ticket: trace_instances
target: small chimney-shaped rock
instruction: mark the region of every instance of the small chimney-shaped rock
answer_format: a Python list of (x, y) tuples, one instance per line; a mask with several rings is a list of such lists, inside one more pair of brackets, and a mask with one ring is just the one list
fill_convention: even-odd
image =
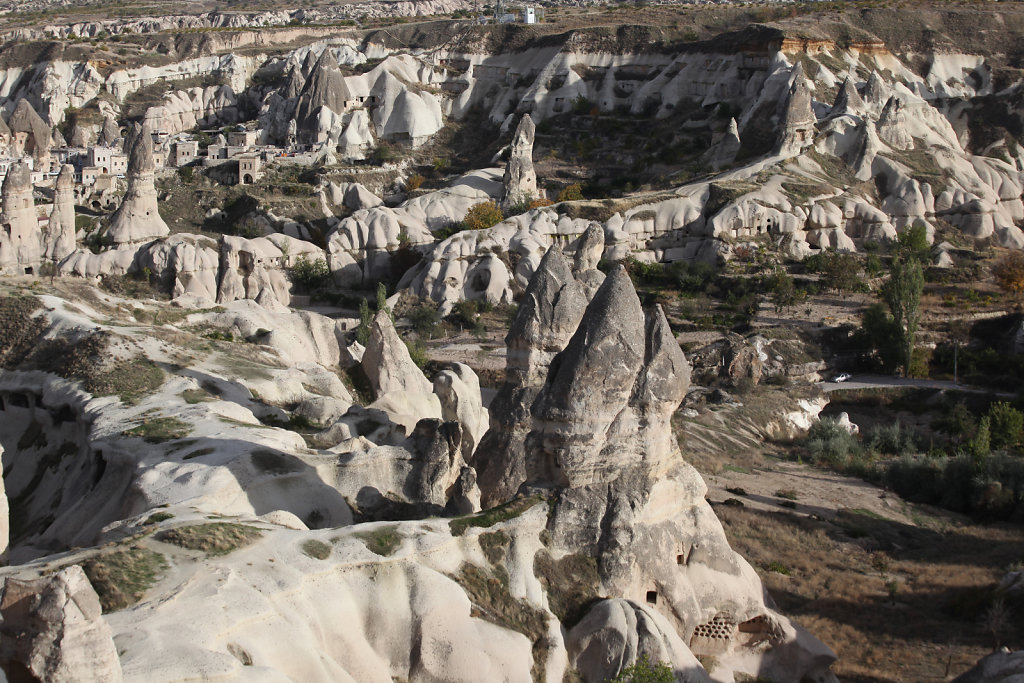
[(109, 115), (104, 118), (104, 122), (98, 140), (98, 144), (105, 146), (112, 146), (120, 139), (121, 135), (116, 121)]
[(521, 202), (526, 198), (537, 198), (537, 179), (532, 160), (533, 149), (536, 127), (529, 114), (524, 114), (515, 132), (511, 146), (509, 159), (507, 163), (504, 175), (504, 194), (501, 206), (507, 208)]
[(74, 167), (68, 164), (64, 164), (56, 180), (54, 202), (45, 238), (44, 256), (55, 262), (59, 262), (74, 251), (76, 247), (76, 235), (74, 201)]
[(12, 135), (12, 144), (14, 156), (32, 155), (35, 164), (35, 168), (41, 170), (49, 170), (50, 156), (50, 151), (52, 143), (52, 131), (26, 99), (22, 98), (18, 103), (8, 122)]
[(721, 168), (730, 164), (734, 161), (741, 145), (737, 122), (735, 118), (731, 118), (726, 132), (720, 140), (715, 150), (712, 165), (716, 168)]
[(112, 217), (104, 235), (115, 245), (143, 243), (169, 235), (170, 230), (159, 213), (157, 195), (154, 182), (155, 163), (153, 157), (153, 145), (151, 131), (147, 126), (139, 127), (128, 136), (130, 147), (128, 169), (128, 188), (122, 203)]

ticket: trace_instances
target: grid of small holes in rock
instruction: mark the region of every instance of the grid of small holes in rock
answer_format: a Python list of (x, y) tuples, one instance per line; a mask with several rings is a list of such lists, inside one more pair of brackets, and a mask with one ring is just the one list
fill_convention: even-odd
[(732, 638), (737, 624), (727, 615), (716, 615), (710, 622), (696, 626), (693, 636), (698, 637), (716, 639), (727, 640)]

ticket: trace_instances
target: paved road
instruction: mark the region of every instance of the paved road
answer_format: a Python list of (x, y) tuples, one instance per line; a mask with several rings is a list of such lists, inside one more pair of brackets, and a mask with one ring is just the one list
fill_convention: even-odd
[(840, 383), (826, 381), (821, 383), (822, 389), (826, 392), (849, 390), (898, 387), (906, 387), (954, 390), (975, 393), (992, 393), (1002, 396), (1011, 396), (1013, 395), (968, 385), (958, 384), (948, 380), (910, 379), (888, 376), (862, 375), (854, 375), (850, 380)]

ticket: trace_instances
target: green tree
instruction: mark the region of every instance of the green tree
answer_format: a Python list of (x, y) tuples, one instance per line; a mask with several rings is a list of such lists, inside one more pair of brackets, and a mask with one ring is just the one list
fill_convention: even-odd
[(383, 282), (379, 282), (378, 285), (376, 295), (376, 307), (378, 312), (385, 311), (393, 324), (395, 320), (394, 314), (387, 303), (387, 295), (386, 288)]
[(893, 259), (890, 278), (881, 289), (882, 298), (886, 303), (901, 334), (904, 352), (904, 374), (908, 375), (910, 370), (916, 333), (920, 322), (920, 301), (924, 285), (923, 270), (919, 261), (914, 256), (906, 260), (898, 258)]
[(675, 676), (672, 667), (662, 661), (656, 664), (650, 662), (645, 653), (633, 664), (623, 669), (614, 679), (610, 679), (610, 683), (675, 683)]
[(844, 294), (862, 289), (864, 285), (861, 276), (861, 266), (857, 257), (853, 254), (830, 251), (824, 253), (820, 266), (823, 286), (827, 289), (839, 292)]
[(795, 305), (799, 302), (801, 293), (796, 287), (793, 279), (784, 269), (778, 268), (772, 275), (768, 277), (766, 284), (768, 289), (771, 293), (771, 300), (774, 308), (777, 314), (781, 314), (785, 309)]
[(990, 418), (986, 416), (979, 421), (978, 428), (974, 437), (969, 444), (968, 450), (976, 467), (980, 467), (991, 452), (990, 427)]
[(365, 346), (367, 344), (370, 334), (370, 326), (373, 317), (367, 300), (364, 298), (360, 301), (359, 310), (360, 323), (358, 327), (356, 336), (359, 343)]
[(990, 423), (990, 438), (992, 447), (998, 449), (1018, 446), (1024, 433), (1024, 414), (1005, 402), (996, 402), (989, 407), (988, 416)]
[(927, 262), (930, 258), (930, 247), (927, 235), (927, 227), (922, 221), (917, 221), (898, 235), (897, 239), (891, 246), (891, 250), (895, 257), (905, 260), (913, 258), (921, 262)]
[(862, 332), (868, 345), (874, 350), (883, 370), (890, 372), (894, 371), (900, 364), (902, 356), (902, 332), (888, 312), (885, 305), (877, 303), (868, 307), (862, 316)]

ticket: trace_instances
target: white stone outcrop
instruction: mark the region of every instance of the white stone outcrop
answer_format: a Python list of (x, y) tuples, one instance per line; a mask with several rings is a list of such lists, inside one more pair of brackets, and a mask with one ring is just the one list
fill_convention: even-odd
[(102, 618), (100, 600), (80, 566), (71, 565), (49, 576), (33, 580), (8, 578), (4, 581), (0, 601), (0, 614), (3, 618), (0, 631), (0, 670), (25, 672), (37, 680), (58, 683), (97, 682), (121, 683), (122, 671), (110, 628)]
[(64, 163), (55, 182), (54, 202), (45, 237), (44, 257), (58, 263), (76, 250), (76, 234), (74, 200), (74, 167)]
[(33, 198), (33, 188), (30, 168), (25, 162), (19, 162), (12, 165), (7, 173), (0, 191), (2, 206), (0, 237), (0, 272), (22, 274), (35, 272), (40, 264), (43, 251), (42, 235), (39, 229)]
[(507, 208), (523, 202), (524, 200), (537, 198), (537, 178), (532, 159), (536, 127), (529, 114), (524, 114), (515, 131), (511, 145), (509, 159), (506, 165), (503, 179), (504, 191), (502, 202), (503, 207)]

